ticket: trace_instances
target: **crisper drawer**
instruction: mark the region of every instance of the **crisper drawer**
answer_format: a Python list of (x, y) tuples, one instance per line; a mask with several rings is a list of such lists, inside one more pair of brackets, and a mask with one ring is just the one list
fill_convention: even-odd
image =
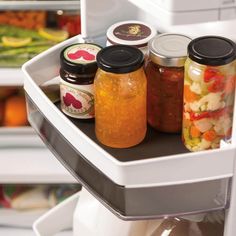
[[(94, 123), (87, 123), (68, 118), (60, 110), (60, 102), (53, 103), (47, 97), (41, 88), (43, 84), (58, 76), (59, 66), (59, 54), (62, 48), (69, 44), (83, 41), (83, 39), (79, 36), (62, 43), (35, 58), (23, 66), (26, 77), (24, 86), (27, 94), (28, 116), (31, 124), (41, 137), (48, 147), (70, 172), (96, 197), (113, 212), (123, 219), (140, 219), (193, 213), (221, 209), (227, 207), (230, 188), (230, 180), (233, 174), (233, 164), (235, 153), (235, 145), (229, 145), (219, 150), (211, 150), (195, 153), (190, 153), (184, 148), (179, 135), (170, 135), (159, 134), (149, 128), (145, 141), (138, 146), (128, 149), (114, 149), (103, 146), (96, 140), (94, 129)], [(50, 62), (50, 67), (44, 67)], [(101, 42), (94, 40), (97, 44)]]
[(29, 125), (27, 118), (26, 108), (26, 104), (24, 95), (22, 87), (14, 86), (0, 86), (0, 148), (25, 147), (45, 147), (43, 143), (40, 139), (35, 133), (35, 132)]

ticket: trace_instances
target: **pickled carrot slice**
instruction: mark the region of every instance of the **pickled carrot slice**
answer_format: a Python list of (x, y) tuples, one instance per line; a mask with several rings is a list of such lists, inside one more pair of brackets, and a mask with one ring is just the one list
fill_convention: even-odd
[(199, 97), (196, 93), (192, 92), (189, 85), (184, 85), (184, 98), (186, 102), (191, 103), (199, 99)]
[(191, 126), (190, 131), (190, 135), (191, 133), (192, 138), (196, 138), (200, 137), (201, 133), (197, 127), (195, 126)]
[(209, 130), (207, 131), (203, 134), (203, 138), (208, 141), (213, 141), (217, 136), (216, 132), (213, 130)]

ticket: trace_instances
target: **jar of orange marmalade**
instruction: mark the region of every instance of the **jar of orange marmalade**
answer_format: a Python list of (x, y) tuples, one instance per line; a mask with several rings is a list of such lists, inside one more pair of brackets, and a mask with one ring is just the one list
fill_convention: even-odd
[(95, 129), (98, 140), (105, 145), (116, 148), (127, 148), (139, 144), (144, 139), (146, 132), (146, 77), (143, 68), (144, 57), (142, 52), (138, 49), (130, 46), (122, 45), (114, 45), (102, 49), (97, 55), (98, 70), (94, 82), (95, 110)]

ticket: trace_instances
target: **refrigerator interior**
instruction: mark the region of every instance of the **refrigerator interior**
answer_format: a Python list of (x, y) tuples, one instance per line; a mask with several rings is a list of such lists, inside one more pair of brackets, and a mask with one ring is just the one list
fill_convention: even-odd
[[(80, 33), (80, 1), (0, 1), (0, 105), (0, 189), (4, 186), (13, 186), (16, 188), (36, 188), (41, 185), (44, 188), (62, 185), (68, 186), (74, 183), (79, 186), (75, 180), (58, 162), (29, 125), (27, 118), (23, 84), (24, 76), (21, 70), (22, 64), (39, 53), (51, 47), (60, 41)], [(0, 222), (0, 234), (9, 236), (12, 235), (34, 235), (32, 229), (33, 221), (49, 209), (36, 210), (39, 212), (23, 211), (6, 207), (2, 207), (1, 202), (0, 211), (2, 222)], [(50, 87), (46, 92), (51, 99), (57, 99), (58, 92), (56, 88)], [(20, 222), (26, 223), (28, 225), (20, 225)]]
[[(188, 214), (216, 210), (212, 205), (196, 209), (197, 204), (202, 207), (207, 198), (206, 193), (216, 183), (212, 190), (212, 194), (209, 198), (209, 203), (214, 198), (213, 202), (221, 209), (227, 209), (227, 217), (225, 235), (230, 236), (234, 235), (232, 223), (235, 218), (233, 197), (235, 189), (235, 181), (231, 181), (234, 175), (235, 141), (235, 127), (231, 144), (219, 150), (203, 152), (196, 154), (183, 152), (180, 147), (177, 153), (159, 153), (156, 159), (156, 152), (149, 161), (138, 156), (138, 151), (127, 156), (126, 161), (118, 157), (125, 153), (116, 153), (97, 144), (90, 126), (80, 125), (78, 121), (71, 120), (65, 117), (58, 108), (44, 94), (40, 86), (58, 75), (59, 63), (59, 54), (62, 48), (70, 44), (78, 42), (94, 42), (104, 46), (106, 38), (105, 33), (107, 28), (112, 24), (118, 21), (131, 19), (142, 20), (154, 25), (158, 31), (183, 33), (187, 32), (192, 37), (212, 33), (227, 36), (235, 40), (231, 30), (235, 20), (222, 22), (218, 19), (209, 23), (202, 23), (190, 25), (180, 25), (165, 24), (160, 27), (159, 16), (154, 14), (155, 8), (150, 8), (151, 1), (144, 2), (140, 1), (95, 1), (81, 1), (82, 27), (81, 35), (58, 45), (40, 55), (24, 65), (23, 69), (27, 78), (24, 85), (27, 95), (27, 101), (29, 108), (29, 120), (35, 129), (50, 149), (57, 157), (80, 182), (108, 208), (123, 219), (138, 219), (145, 218), (143, 213), (148, 206), (142, 203), (149, 201), (142, 197), (142, 191), (143, 187), (143, 197), (150, 186), (150, 193), (156, 192), (151, 188), (155, 186), (157, 195), (150, 195), (157, 197), (159, 192), (167, 190), (175, 193), (179, 191), (180, 195), (174, 201), (168, 199), (171, 203), (166, 210), (155, 208), (154, 212), (160, 210), (157, 215), (153, 214), (151, 217), (176, 216), (180, 214)], [(195, 195), (196, 199), (192, 198), (193, 202), (183, 198), (186, 192), (190, 193), (194, 188), (201, 196)], [(98, 189), (89, 179), (88, 173), (92, 173), (101, 181)], [(113, 199), (112, 191), (116, 191), (122, 200), (125, 207), (123, 212), (119, 199)], [(191, 208), (182, 212), (174, 207), (178, 206), (184, 206), (184, 202)], [(165, 199), (165, 194), (157, 200), (167, 206)], [(43, 68), (48, 61), (52, 62), (50, 68)], [(80, 169), (80, 165), (87, 168), (88, 174)], [(131, 212), (135, 209), (132, 204), (136, 204), (138, 212)], [(146, 217), (150, 219), (150, 211), (146, 212)], [(192, 188), (187, 189), (188, 184), (193, 184)], [(55, 144), (62, 142), (61, 148)], [(223, 191), (219, 192), (219, 186), (223, 187)], [(107, 187), (107, 194), (102, 190)], [(173, 177), (168, 173), (176, 173)], [(72, 155), (66, 156), (66, 152)], [(74, 162), (78, 157), (78, 163)], [(204, 188), (201, 184), (206, 184)], [(138, 172), (139, 176), (134, 174)]]

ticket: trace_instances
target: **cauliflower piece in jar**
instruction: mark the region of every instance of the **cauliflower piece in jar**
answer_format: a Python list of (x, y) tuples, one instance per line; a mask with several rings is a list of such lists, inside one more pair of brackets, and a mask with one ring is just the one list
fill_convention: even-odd
[(213, 124), (212, 123), (210, 118), (205, 118), (198, 120), (194, 121), (194, 124), (198, 129), (201, 133), (203, 133), (211, 129)]
[(184, 111), (189, 112), (191, 111), (189, 103), (185, 103), (184, 106)]
[(218, 135), (226, 135), (227, 131), (232, 127), (232, 119), (228, 116), (223, 116), (219, 118), (215, 123), (214, 129)]
[(200, 111), (200, 107), (203, 105), (200, 103), (200, 99), (199, 101), (195, 101), (191, 103), (189, 103), (189, 106), (191, 110), (195, 112), (199, 112)]
[(217, 110), (224, 107), (225, 105), (226, 104), (222, 101), (220, 100), (222, 99), (221, 96), (222, 93), (220, 92), (218, 93), (210, 93), (207, 95), (203, 97), (198, 101), (196, 101), (192, 103), (190, 103), (190, 108), (195, 112), (199, 112), (204, 106), (202, 105), (206, 105), (206, 110), (213, 111)]
[(194, 81), (190, 87), (190, 90), (195, 93), (199, 95), (202, 93), (202, 89), (200, 83), (195, 82)]
[(190, 114), (188, 112), (184, 112), (184, 118), (188, 120), (190, 120)]
[(218, 93), (210, 93), (204, 97), (202, 98), (203, 102), (206, 102), (207, 104), (207, 110), (214, 111), (219, 109), (223, 107), (224, 104), (222, 103), (225, 103), (220, 100), (222, 99), (221, 96), (222, 93), (220, 92)]
[(207, 109), (207, 105), (205, 104), (203, 104), (200, 108), (201, 111), (206, 111)]

